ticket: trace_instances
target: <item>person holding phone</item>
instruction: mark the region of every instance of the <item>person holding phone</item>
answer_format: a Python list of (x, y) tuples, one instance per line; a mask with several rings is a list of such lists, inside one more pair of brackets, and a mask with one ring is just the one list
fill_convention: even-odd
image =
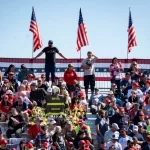
[(117, 86), (118, 93), (120, 93), (120, 83), (122, 79), (122, 74), (123, 70), (124, 70), (122, 65), (120, 61), (119, 63), (118, 60), (115, 56), (112, 60), (112, 65), (111, 63), (109, 70), (110, 68), (110, 73), (111, 79), (110, 79), (112, 86), (114, 82)]

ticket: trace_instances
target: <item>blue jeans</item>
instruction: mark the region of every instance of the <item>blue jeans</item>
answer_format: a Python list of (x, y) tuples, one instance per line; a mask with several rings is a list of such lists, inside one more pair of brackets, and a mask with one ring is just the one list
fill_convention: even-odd
[(97, 136), (98, 148), (99, 149), (102, 141), (102, 137), (98, 135)]
[(51, 80), (53, 84), (55, 81), (55, 71), (56, 69), (55, 64), (45, 64), (45, 69), (46, 77), (46, 81), (49, 82), (49, 76), (51, 72)]

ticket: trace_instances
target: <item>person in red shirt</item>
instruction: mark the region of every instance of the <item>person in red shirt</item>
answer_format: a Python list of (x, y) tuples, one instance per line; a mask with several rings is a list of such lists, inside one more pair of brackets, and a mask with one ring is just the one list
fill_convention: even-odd
[(44, 121), (39, 117), (37, 117), (34, 125), (31, 125), (28, 130), (28, 134), (32, 136), (33, 139), (35, 139), (35, 138), (40, 131), (41, 129), (41, 123)]
[(6, 147), (8, 143), (6, 139), (2, 139), (0, 145), (0, 150), (8, 150), (7, 147)]
[(13, 103), (15, 100), (16, 99), (13, 92), (11, 90), (7, 90), (6, 93), (6, 94), (9, 98), (9, 101)]
[(1, 121), (6, 121), (6, 117), (7, 119), (10, 115), (10, 113), (12, 106), (12, 102), (9, 101), (9, 99), (8, 95), (4, 95), (0, 104), (1, 116)]
[(144, 101), (144, 105), (148, 104), (148, 100), (150, 99), (150, 89), (147, 93), (146, 97)]
[(72, 64), (68, 64), (68, 69), (65, 71), (64, 76), (64, 80), (66, 83), (67, 87), (70, 93), (70, 89), (73, 84), (73, 81), (76, 80), (78, 79), (76, 78), (78, 78), (76, 73), (73, 69), (73, 65)]

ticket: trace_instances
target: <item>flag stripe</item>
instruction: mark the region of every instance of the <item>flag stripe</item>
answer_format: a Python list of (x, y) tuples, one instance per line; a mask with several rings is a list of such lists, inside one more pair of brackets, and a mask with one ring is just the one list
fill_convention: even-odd
[(136, 35), (133, 24), (131, 15), (131, 11), (129, 11), (129, 20), (128, 33), (128, 53), (131, 52), (132, 48), (132, 47), (137, 46), (136, 39)]
[(86, 28), (84, 23), (83, 20), (81, 9), (80, 8), (79, 17), (79, 21), (77, 35), (77, 41), (76, 42), (77, 50), (78, 52), (81, 48), (82, 47), (88, 45), (88, 41)]
[(39, 29), (38, 31), (38, 26), (36, 20), (34, 9), (33, 7), (32, 9), (32, 13), (30, 25), (29, 32), (30, 30), (33, 34), (33, 50), (34, 52), (40, 48), (42, 47), (42, 42), (40, 36)]

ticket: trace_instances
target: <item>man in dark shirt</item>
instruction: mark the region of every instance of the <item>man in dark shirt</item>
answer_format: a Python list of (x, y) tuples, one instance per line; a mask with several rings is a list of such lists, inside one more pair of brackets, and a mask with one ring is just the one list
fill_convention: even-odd
[(45, 103), (45, 97), (47, 94), (47, 92), (42, 88), (38, 88), (36, 87), (36, 83), (33, 83), (30, 85), (31, 89), (30, 95), (30, 99), (33, 103), (35, 101), (39, 107), (42, 107)]
[(8, 130), (6, 132), (7, 138), (11, 138), (11, 135), (15, 133), (15, 134), (17, 138), (21, 138), (21, 135), (24, 130), (23, 127), (24, 129), (25, 123), (23, 116), (19, 114), (18, 113), (15, 108), (12, 108), (12, 116), (10, 116), (8, 124)]
[(43, 84), (41, 79), (40, 79), (36, 82), (38, 82), (38, 86), (37, 84), (38, 88), (43, 88), (46, 92), (48, 88), (45, 84)]
[(110, 119), (110, 124), (115, 123), (117, 123), (119, 127), (119, 128), (123, 128), (128, 129), (129, 123), (129, 116), (125, 114), (125, 111), (123, 107), (120, 107), (119, 112), (118, 114), (113, 115)]
[(46, 81), (49, 82), (49, 75), (51, 72), (52, 83), (54, 83), (55, 75), (55, 65), (56, 61), (55, 63), (56, 57), (56, 53), (63, 58), (66, 59), (59, 51), (56, 47), (53, 47), (53, 42), (51, 39), (48, 43), (48, 47), (45, 47), (35, 58), (35, 59), (39, 57), (40, 57), (44, 52), (46, 56), (45, 61), (45, 67), (46, 77)]

